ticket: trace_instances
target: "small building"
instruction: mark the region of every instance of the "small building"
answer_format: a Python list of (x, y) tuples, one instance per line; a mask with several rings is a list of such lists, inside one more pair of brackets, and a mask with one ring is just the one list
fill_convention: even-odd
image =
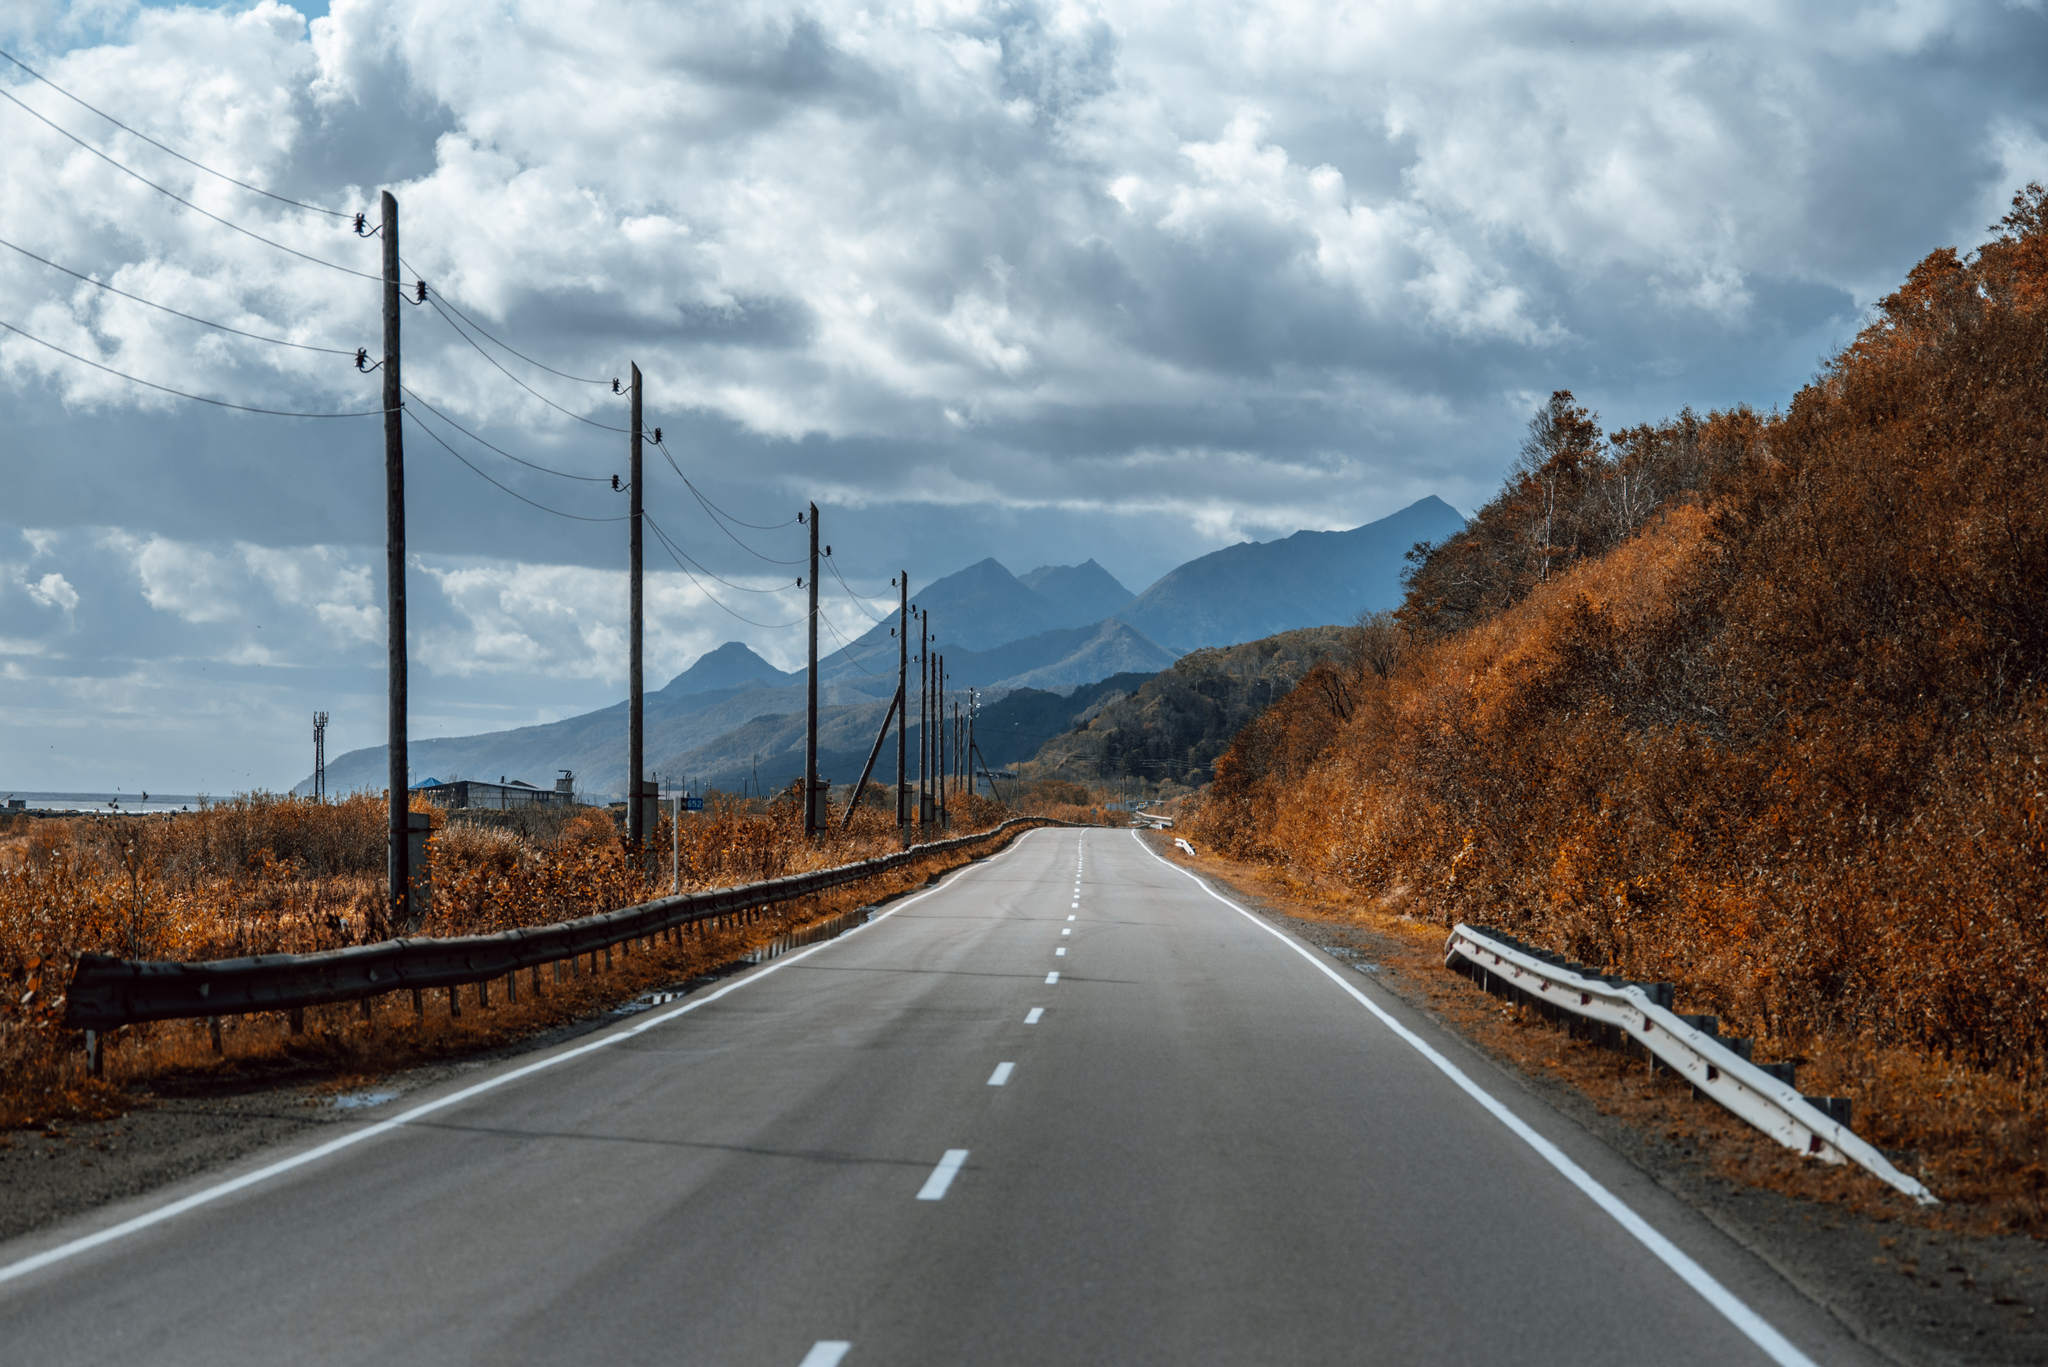
[(432, 777), (410, 790), (434, 804), (449, 809), (511, 810), (540, 806), (568, 806), (574, 804), (572, 771), (563, 770), (552, 789), (543, 789), (522, 780), (501, 779), (496, 783), (471, 779), (456, 779), (444, 782)]

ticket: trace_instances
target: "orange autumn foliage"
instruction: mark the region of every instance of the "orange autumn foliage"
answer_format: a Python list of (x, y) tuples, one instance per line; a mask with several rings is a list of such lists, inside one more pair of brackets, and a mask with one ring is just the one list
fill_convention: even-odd
[[(1561, 394), (1549, 411), (1552, 452), (1534, 449), (1466, 535), (1426, 551), (1398, 620), (1365, 624), (1397, 644), (1325, 666), (1238, 736), (1192, 826), (1214, 846), (1436, 921), (1487, 921), (1632, 977), (1679, 980), (1693, 1003), (1767, 1039), (1855, 1038), (2034, 1076), (2048, 1049), (2048, 501), (2048, 197), (2033, 185), (1982, 249), (1929, 255), (1864, 330), (1782, 414), (1720, 413), (1620, 434), (1593, 451), (1591, 418)], [(1683, 453), (1682, 470), (1623, 539), (1607, 534), (1618, 481), (1645, 450)]]
[[(382, 796), (358, 794), (325, 804), (254, 794), (169, 816), (18, 819), (0, 827), (0, 1130), (33, 1117), (112, 1115), (122, 1106), (118, 1089), (85, 1076), (78, 1032), (63, 1030), (64, 994), (79, 953), (196, 961), (269, 953), (311, 952), (380, 938), (387, 813)], [(667, 892), (677, 871), (683, 891), (745, 883), (854, 861), (898, 849), (892, 810), (864, 805), (849, 828), (806, 840), (794, 790), (764, 803), (721, 799), (676, 827), (665, 814), (650, 843), (651, 863), (631, 858), (611, 814), (594, 808), (538, 824), (553, 830), (544, 836), (449, 819), (445, 811), (414, 803), (433, 818), (431, 904), (415, 934), (450, 937), (540, 925), (629, 905)], [(182, 1059), (177, 1031), (139, 1027), (125, 1032), (124, 1071), (137, 1077)], [(988, 829), (1014, 813), (988, 800), (956, 794), (950, 806), (956, 835)], [(822, 899), (832, 905), (891, 889), (914, 872)], [(807, 903), (783, 909), (800, 917)]]

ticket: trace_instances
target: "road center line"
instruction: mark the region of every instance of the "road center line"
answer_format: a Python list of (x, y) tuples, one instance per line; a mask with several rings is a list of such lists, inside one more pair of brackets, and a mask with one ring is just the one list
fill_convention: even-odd
[(1036, 1025), (1041, 1019), (1044, 1012), (1044, 1007), (1035, 1007), (1030, 1009), (1024, 1021), (1025, 1025)]
[(1159, 856), (1133, 832), (1133, 838), (1153, 859), (1190, 878), (1199, 888), (1287, 946), (1331, 980), (1530, 1147), (1570, 1183), (1586, 1195), (1780, 1367), (1816, 1367), (1812, 1360), (1690, 1257), (1532, 1127), (1477, 1084), (1456, 1065), (1349, 982), (1314, 953), (1278, 929), (1214, 890), (1204, 878)]
[(801, 1361), (798, 1367), (836, 1367), (851, 1349), (851, 1343), (847, 1341), (817, 1341)]
[(987, 1085), (994, 1087), (1005, 1086), (1015, 1067), (1014, 1062), (1000, 1062), (989, 1078)]
[(173, 1201), (109, 1227), (0, 1267), (0, 1285), (140, 1231), (226, 1196), (261, 1183), (499, 1087), (634, 1038), (717, 1001), (799, 961), (858, 935), (911, 905), (945, 889), (966, 876), (1004, 860), (1028, 838), (1028, 832), (995, 855), (964, 866), (943, 881), (831, 939), (781, 957), (712, 992), (630, 1026), (612, 1029), (593, 1041), (535, 1061), (418, 1106), (377, 1123)]
[(916, 1199), (924, 1201), (937, 1201), (942, 1199), (969, 1155), (969, 1149), (948, 1149), (918, 1193)]

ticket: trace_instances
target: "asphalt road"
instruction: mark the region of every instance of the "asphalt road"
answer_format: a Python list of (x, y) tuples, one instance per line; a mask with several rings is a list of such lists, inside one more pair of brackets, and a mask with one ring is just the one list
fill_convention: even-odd
[(347, 1131), (0, 1247), (0, 1363), (746, 1364), (750, 1367), (1002, 1364), (1873, 1363), (1879, 1360), (1765, 1266), (1495, 1068), (1357, 972), (1270, 929), (1119, 831), (1039, 831), (858, 930), (575, 1042), (394, 1101)]

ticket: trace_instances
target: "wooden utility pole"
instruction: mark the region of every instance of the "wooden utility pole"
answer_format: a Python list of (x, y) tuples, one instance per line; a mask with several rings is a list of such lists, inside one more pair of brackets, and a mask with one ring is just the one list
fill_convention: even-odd
[(907, 595), (908, 577), (906, 569), (899, 576), (899, 621), (897, 633), (899, 640), (899, 685), (895, 704), (897, 711), (896, 796), (898, 824), (903, 846), (907, 849), (911, 842), (906, 784), (908, 623), (910, 611)]
[(975, 750), (975, 724), (978, 708), (978, 696), (976, 690), (970, 687), (967, 711), (967, 722), (966, 745), (962, 756), (967, 776), (967, 792), (978, 793), (978, 785), (974, 778), (973, 761)]
[[(384, 296), (383, 301), (384, 346), (383, 379), (387, 532), (388, 837), (387, 910), (394, 924), (403, 928), (414, 918), (410, 902), (411, 882), (407, 697), (406, 544), (400, 362), (401, 284), (397, 201), (387, 190), (381, 194)], [(384, 938), (390, 927), (378, 926), (374, 938)]]
[(642, 855), (646, 837), (642, 777), (644, 760), (643, 595), (642, 567), (643, 563), (642, 432), (643, 403), (641, 374), (635, 362), (631, 367), (630, 416), (630, 510), (629, 514), (630, 584), (628, 762), (627, 832), (635, 859)]
[(819, 523), (817, 506), (811, 502), (808, 513), (809, 537), (807, 712), (804, 783), (804, 830), (806, 837), (815, 837), (819, 831), (817, 754), (818, 706)]
[(920, 732), (918, 786), (918, 813), (917, 820), (921, 833), (929, 821), (930, 728), (930, 688), (929, 611), (920, 611)]
[(942, 834), (947, 826), (946, 789), (948, 774), (946, 695), (946, 684), (943, 654), (935, 660), (935, 710), (936, 742), (934, 767), (936, 820)]

